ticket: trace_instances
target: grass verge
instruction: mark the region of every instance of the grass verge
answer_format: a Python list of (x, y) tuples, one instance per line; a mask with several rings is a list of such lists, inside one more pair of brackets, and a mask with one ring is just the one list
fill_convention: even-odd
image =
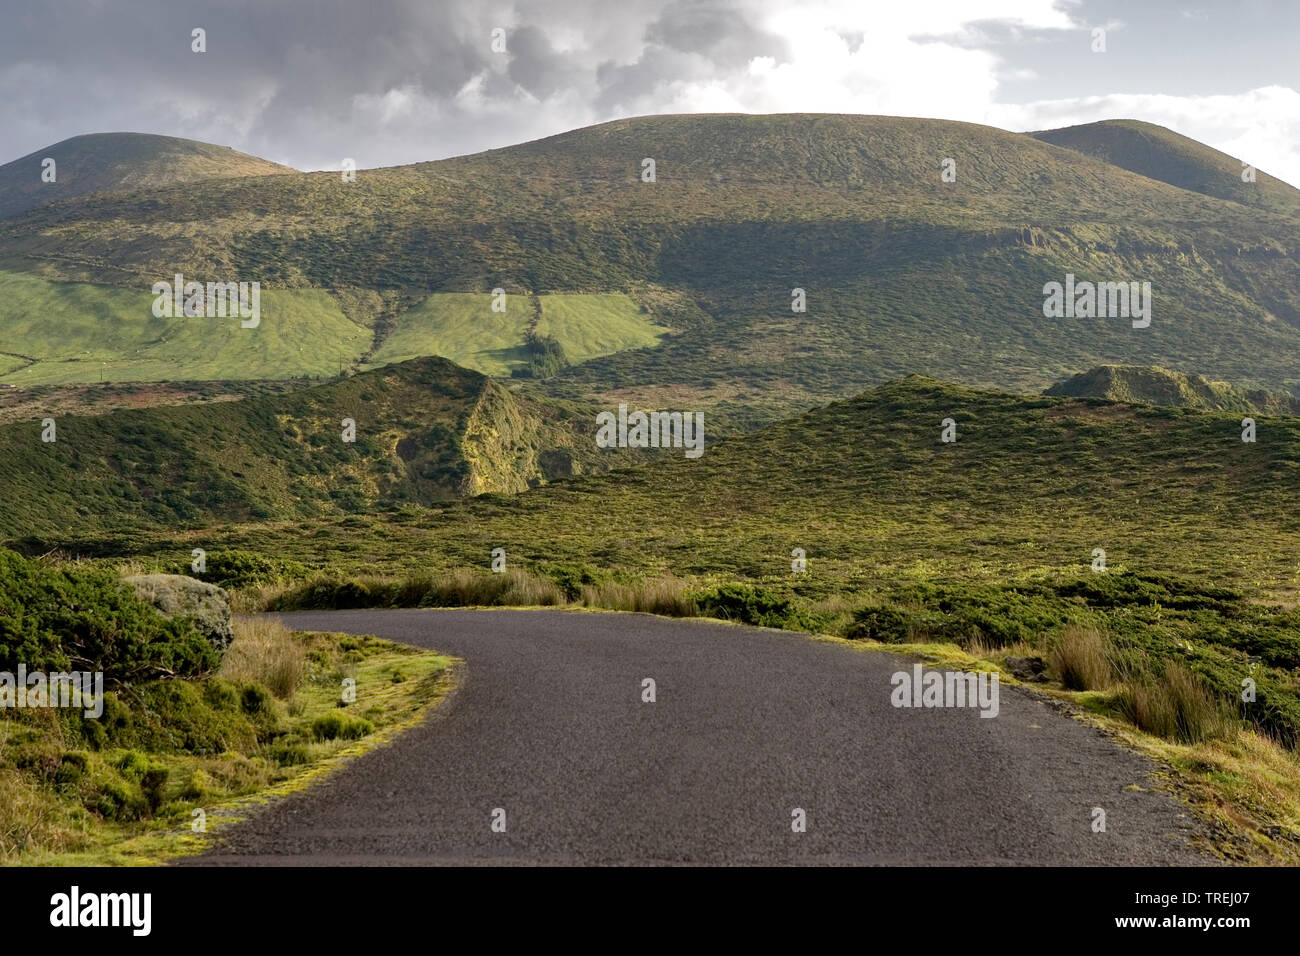
[[(453, 687), (453, 659), (380, 639), (339, 634), (293, 634), (273, 620), (242, 618), (236, 620), (236, 637), (218, 673), (200, 681), (167, 680), (107, 696), (103, 725), (89, 737), (78, 718), (53, 710), (10, 711), (0, 718), (0, 862), (10, 865), (150, 865), (203, 851), (217, 832), (271, 798), (306, 787), (351, 758), (380, 745), (419, 721)], [(356, 701), (342, 706), (344, 680), (354, 681)]]

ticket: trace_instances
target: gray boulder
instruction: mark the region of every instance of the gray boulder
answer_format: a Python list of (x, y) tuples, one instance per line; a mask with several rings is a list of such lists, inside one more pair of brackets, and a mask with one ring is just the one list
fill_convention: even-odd
[(153, 606), (167, 618), (189, 618), (196, 628), (219, 653), (224, 652), (233, 639), (230, 605), (225, 590), (215, 585), (182, 575), (160, 574), (127, 576), (123, 581), (130, 585), (139, 599)]

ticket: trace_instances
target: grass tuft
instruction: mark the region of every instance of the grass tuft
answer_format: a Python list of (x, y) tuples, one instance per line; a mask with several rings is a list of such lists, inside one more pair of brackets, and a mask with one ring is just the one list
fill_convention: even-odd
[(1067, 689), (1079, 691), (1101, 690), (1113, 685), (1115, 674), (1112, 660), (1113, 651), (1107, 638), (1099, 629), (1072, 624), (1064, 628), (1061, 637), (1051, 651), (1049, 665)]
[(280, 699), (290, 699), (307, 672), (306, 651), (290, 630), (277, 620), (265, 616), (234, 616), (232, 623), (235, 639), (225, 653), (218, 675), (229, 680), (262, 684)]
[(1129, 680), (1119, 694), (1116, 703), (1121, 713), (1138, 728), (1154, 735), (1184, 743), (1196, 743), (1225, 738), (1236, 731), (1236, 727), (1222, 702), (1179, 661), (1168, 661), (1159, 675), (1148, 672), (1139, 673)]

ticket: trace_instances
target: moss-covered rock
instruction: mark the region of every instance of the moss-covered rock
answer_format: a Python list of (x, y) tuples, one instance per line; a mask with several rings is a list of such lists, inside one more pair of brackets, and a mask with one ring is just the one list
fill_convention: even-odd
[(134, 590), (138, 598), (152, 605), (167, 618), (182, 618), (190, 621), (218, 652), (223, 652), (233, 639), (229, 601), (223, 588), (185, 576), (166, 574), (148, 574), (128, 577), (124, 579)]

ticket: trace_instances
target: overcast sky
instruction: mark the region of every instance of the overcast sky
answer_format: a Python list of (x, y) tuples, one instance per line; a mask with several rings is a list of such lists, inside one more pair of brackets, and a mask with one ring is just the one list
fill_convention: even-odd
[[(1028, 131), (1108, 118), (1137, 118), (1170, 127), (1300, 186), (1300, 0), (905, 0), (802, 3), (793, 0), (93, 0), (0, 0), (0, 163), (77, 134), (104, 131), (155, 132), (214, 142), (303, 169), (337, 168), (345, 156), (364, 168), (433, 159), (512, 144), (631, 114), (690, 112), (843, 112), (948, 118)], [(207, 52), (191, 52), (191, 30), (206, 30)], [(505, 53), (491, 49), (495, 28), (505, 30)], [(1094, 28), (1105, 28), (1105, 52), (1094, 52)]]

